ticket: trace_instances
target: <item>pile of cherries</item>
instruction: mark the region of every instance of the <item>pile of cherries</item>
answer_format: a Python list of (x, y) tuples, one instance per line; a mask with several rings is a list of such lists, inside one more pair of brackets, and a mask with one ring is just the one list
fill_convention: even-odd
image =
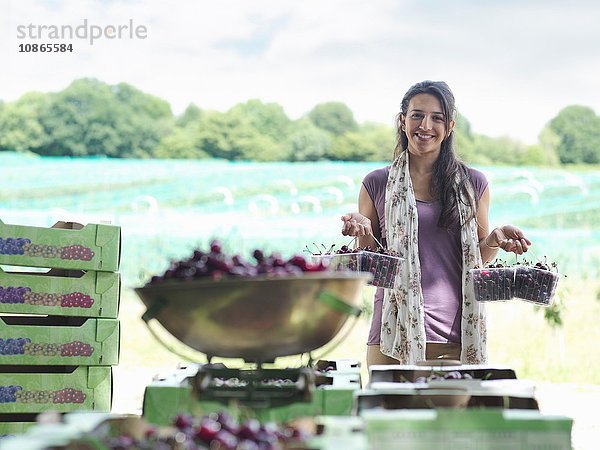
[(426, 383), (430, 381), (449, 380), (470, 380), (474, 378), (468, 373), (463, 373), (456, 371), (451, 371), (444, 373), (438, 373), (440, 374), (433, 373), (428, 377), (424, 377), (422, 376), (415, 379), (415, 383)]
[(501, 301), (513, 299), (514, 280), (515, 272), (515, 267), (507, 267), (501, 262), (496, 260), (484, 269), (476, 270), (472, 272), (475, 295), (476, 299), (480, 301)]
[(339, 249), (334, 251), (335, 245), (333, 245), (328, 249), (324, 246), (325, 253), (319, 252), (311, 254), (316, 259), (322, 259), (330, 270), (339, 271), (352, 271), (369, 272), (373, 275), (373, 279), (369, 284), (379, 287), (388, 288), (392, 288), (396, 277), (400, 269), (400, 259), (397, 252), (381, 247), (373, 248), (370, 246), (351, 248), (347, 245), (343, 245)]
[(483, 269), (472, 271), (475, 295), (478, 301), (489, 301), (508, 300), (515, 298), (545, 306), (549, 306), (555, 293), (559, 278), (556, 263), (548, 264), (545, 260), (534, 263), (525, 260), (518, 265), (508, 266), (497, 260)]
[(517, 267), (515, 275), (515, 286), (514, 293), (515, 297), (530, 302), (545, 306), (549, 306), (555, 293), (559, 278), (557, 271), (557, 267), (554, 262), (549, 265), (545, 262), (538, 262), (533, 265), (525, 264)]
[(159, 432), (158, 430), (148, 427), (145, 440), (135, 439), (126, 435), (108, 438), (104, 443), (111, 449), (135, 450), (150, 449), (162, 449), (167, 450), (176, 449), (197, 450), (201, 449), (230, 450), (283, 450), (289, 444), (294, 444), (303, 442), (309, 437), (298, 428), (291, 426), (281, 426), (274, 423), (261, 424), (257, 419), (248, 419), (240, 423), (234, 420), (229, 413), (222, 411), (209, 414), (199, 418), (189, 415), (180, 414), (175, 419), (173, 424), (176, 430), (171, 435)]
[(311, 253), (314, 256), (319, 256), (337, 254), (348, 254), (357, 253), (363, 251), (381, 254), (383, 255), (397, 257), (398, 253), (393, 250), (384, 248), (379, 246), (375, 248), (368, 246), (352, 248), (347, 245), (342, 245), (339, 249), (335, 250), (335, 244), (334, 244), (328, 248), (324, 246), (323, 247), (325, 251), (321, 252), (319, 248), (316, 244), (312, 244), (317, 247), (317, 252), (312, 252), (307, 246), (307, 251)]
[(230, 256), (224, 253), (220, 241), (212, 240), (209, 251), (195, 250), (190, 258), (172, 263), (162, 276), (153, 276), (149, 284), (157, 284), (169, 280), (190, 281), (198, 279), (208, 279), (217, 280), (227, 277), (285, 276), (299, 275), (305, 272), (317, 272), (326, 270), (325, 266), (321, 263), (314, 264), (307, 262), (302, 255), (294, 255), (289, 259), (285, 259), (275, 252), (267, 256), (261, 249), (254, 250), (252, 256), (256, 262), (250, 262), (238, 255)]

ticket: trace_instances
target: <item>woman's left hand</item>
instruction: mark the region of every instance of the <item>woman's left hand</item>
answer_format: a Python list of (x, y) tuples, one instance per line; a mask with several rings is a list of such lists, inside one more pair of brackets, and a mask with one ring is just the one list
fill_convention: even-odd
[(489, 247), (493, 248), (497, 247), (502, 249), (507, 252), (512, 252), (519, 255), (528, 251), (530, 245), (532, 245), (531, 241), (525, 237), (524, 233), (517, 227), (513, 225), (504, 225), (504, 226), (496, 228), (485, 239), (484, 243)]

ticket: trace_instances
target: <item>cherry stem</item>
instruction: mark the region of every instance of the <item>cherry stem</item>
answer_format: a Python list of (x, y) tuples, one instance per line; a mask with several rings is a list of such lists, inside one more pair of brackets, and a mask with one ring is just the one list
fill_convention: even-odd
[(347, 245), (348, 248), (355, 248), (356, 240), (357, 242), (357, 238), (355, 235), (350, 242)]

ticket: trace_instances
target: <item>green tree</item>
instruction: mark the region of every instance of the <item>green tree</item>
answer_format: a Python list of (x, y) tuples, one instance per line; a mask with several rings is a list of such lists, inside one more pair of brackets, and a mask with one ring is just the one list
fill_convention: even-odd
[(194, 146), (203, 151), (211, 157), (232, 160), (243, 160), (274, 161), (283, 159), (284, 152), (283, 145), (256, 130), (244, 112), (238, 109), (233, 109), (225, 113), (210, 111), (205, 113), (195, 129)]
[(282, 141), (289, 133), (289, 129), (291, 122), (280, 105), (275, 103), (262, 103), (260, 100), (254, 99), (246, 102), (238, 104), (231, 108), (227, 113), (233, 116), (242, 115), (246, 122), (262, 135), (266, 136), (276, 141)]
[(473, 152), (470, 161), (471, 163), (485, 164), (517, 165), (521, 163), (526, 152), (526, 146), (520, 142), (505, 136), (497, 138), (493, 138), (485, 135), (475, 135), (473, 142)]
[(316, 161), (324, 159), (330, 150), (331, 144), (330, 134), (318, 128), (307, 118), (303, 118), (292, 124), (293, 130), (287, 139), (286, 146), (286, 160), (293, 161)]
[(194, 136), (191, 127), (175, 127), (170, 134), (163, 136), (153, 152), (152, 156), (157, 158), (172, 159), (204, 159), (210, 157), (207, 153), (195, 146), (194, 141)]
[(48, 95), (42, 93), (32, 92), (24, 95), (17, 101), (3, 106), (0, 110), (0, 150), (4, 150), (22, 152), (29, 152), (36, 148), (46, 144), (49, 138), (39, 120), (39, 110), (48, 102)]
[(577, 163), (596, 164), (600, 162), (600, 117), (589, 107), (577, 105), (571, 105), (561, 110), (557, 116), (550, 121), (549, 128), (559, 137), (560, 141), (556, 149), (558, 155), (562, 163)]
[(550, 166), (557, 166), (561, 163), (557, 153), (557, 149), (560, 144), (560, 139), (549, 127), (545, 127), (540, 133), (538, 138), (539, 144), (530, 146), (527, 149), (526, 160), (522, 162), (529, 165)]
[(190, 104), (186, 109), (176, 120), (176, 125), (180, 127), (185, 127), (191, 124), (198, 122), (202, 116), (203, 112), (199, 107), (194, 104)]
[(331, 133), (336, 136), (340, 136), (345, 133), (358, 130), (358, 125), (350, 108), (343, 103), (339, 102), (327, 102), (315, 106), (308, 114), (309, 119), (318, 127)]
[(364, 124), (358, 131), (352, 132), (348, 132), (340, 136), (334, 138), (329, 154), (330, 159), (348, 161), (387, 161), (391, 160), (395, 143), (394, 140), (394, 133), (392, 129), (383, 125), (377, 124)]
[(161, 138), (169, 132), (173, 125), (173, 116), (167, 102), (142, 92), (133, 87), (123, 83), (111, 86), (94, 79), (83, 79), (75, 81), (63, 91), (51, 95), (50, 100), (40, 112), (40, 121), (49, 137), (49, 141), (33, 150), (41, 155), (66, 155), (70, 156), (103, 155), (118, 157), (148, 157), (157, 145)]
[(456, 119), (454, 131), (454, 146), (458, 155), (462, 160), (473, 163), (485, 163), (490, 162), (488, 158), (481, 155), (477, 155), (477, 150), (475, 146), (475, 137), (471, 130), (471, 124), (464, 116), (459, 113)]

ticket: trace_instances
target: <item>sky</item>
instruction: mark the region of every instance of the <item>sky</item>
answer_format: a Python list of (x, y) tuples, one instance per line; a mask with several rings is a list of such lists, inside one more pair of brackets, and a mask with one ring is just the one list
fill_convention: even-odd
[[(587, 105), (600, 114), (600, 2), (594, 0), (546, 1), (488, 0), (419, 1), (409, 0), (253, 0), (165, 0), (0, 0), (0, 100), (12, 102), (28, 91), (60, 91), (77, 78), (92, 77), (110, 84), (125, 82), (168, 101), (176, 115), (192, 102), (204, 109), (224, 110), (253, 98), (281, 104), (292, 120), (301, 117), (319, 103), (338, 100), (350, 106), (358, 122), (380, 122), (392, 127), (403, 95), (412, 84), (427, 79), (446, 81), (454, 92), (459, 112), (469, 120), (473, 131), (495, 137), (508, 136), (528, 144), (536, 143), (539, 132), (563, 107), (574, 104)], [(19, 44), (71, 43), (74, 51), (62, 53), (19, 53)], [(88, 37), (58, 38), (47, 33), (52, 28), (84, 26)], [(100, 37), (90, 44), (91, 25), (104, 29), (122, 30), (121, 38)], [(129, 28), (146, 31), (130, 38)], [(18, 28), (28, 33), (23, 39)]]

